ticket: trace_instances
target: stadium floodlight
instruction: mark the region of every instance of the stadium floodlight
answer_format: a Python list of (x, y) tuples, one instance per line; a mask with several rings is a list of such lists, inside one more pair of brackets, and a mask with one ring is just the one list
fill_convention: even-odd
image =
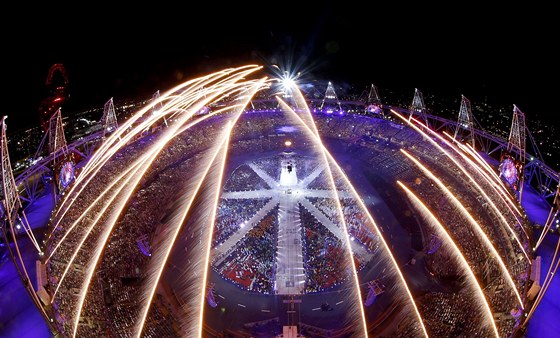
[(292, 91), (296, 85), (296, 80), (299, 74), (295, 75), (291, 73), (288, 71), (283, 71), (283, 75), (279, 78), (280, 85), (282, 90), (284, 93), (284, 95), (289, 95), (290, 91)]
[(282, 86), (285, 91), (289, 90), (295, 86), (295, 81), (289, 76), (282, 79)]

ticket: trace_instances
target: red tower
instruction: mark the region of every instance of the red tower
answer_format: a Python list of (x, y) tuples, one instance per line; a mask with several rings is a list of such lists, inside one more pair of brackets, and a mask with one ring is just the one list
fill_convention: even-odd
[(54, 114), (66, 101), (69, 97), (67, 90), (68, 84), (68, 77), (65, 69), (62, 64), (54, 64), (49, 70), (46, 82), (47, 94), (45, 98), (42, 101), (39, 108), (39, 117), (44, 130), (47, 131), (49, 127), (49, 120)]

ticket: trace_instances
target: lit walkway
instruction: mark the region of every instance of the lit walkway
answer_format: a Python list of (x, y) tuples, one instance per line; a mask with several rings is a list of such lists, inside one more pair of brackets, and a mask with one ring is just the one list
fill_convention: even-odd
[[(310, 189), (303, 189), (302, 192), (307, 198), (332, 198), (333, 194), (331, 190), (326, 190), (320, 189), (322, 190)], [(352, 198), (352, 194), (346, 191), (337, 191), (339, 198)]]
[(226, 199), (251, 199), (268, 198), (272, 197), (277, 194), (272, 190), (253, 190), (249, 191), (231, 191), (222, 193), (221, 198)]
[(303, 293), (306, 276), (303, 264), (303, 258), (301, 241), (302, 237), (301, 226), (301, 221), (297, 202), (293, 195), (287, 193), (280, 196), (280, 205), (278, 219), (279, 220), (276, 268), (275, 282), (277, 293), (283, 295)]
[(313, 170), (311, 174), (310, 174), (302, 180), (300, 184), (302, 187), (306, 187), (318, 177), (324, 169), (324, 167), (320, 165), (318, 167)]
[(274, 179), (269, 175), (253, 163), (250, 163), (249, 166), (256, 174), (268, 184), (270, 188), (275, 189), (278, 185), (278, 184), (275, 179)]

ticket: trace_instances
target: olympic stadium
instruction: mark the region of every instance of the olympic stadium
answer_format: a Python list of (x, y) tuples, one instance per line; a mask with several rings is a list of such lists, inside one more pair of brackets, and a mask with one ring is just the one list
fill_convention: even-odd
[[(117, 116), (112, 99), (105, 104), (100, 123), (71, 142), (66, 142), (62, 115), (57, 110), (45, 125), (44, 147), (47, 154), (15, 178), (5, 171), (11, 166), (3, 145), (4, 235), (11, 255), (28, 283), (28, 290), (54, 336), (107, 337), (379, 337), (522, 336), (550, 280), (541, 283), (540, 260), (533, 250), (544, 240), (533, 228), (519, 200), (530, 194), (557, 204), (558, 175), (537, 160), (526, 161), (524, 114), (515, 106), (512, 134), (506, 141), (475, 127), (469, 100), (462, 96), (457, 122), (430, 114), (418, 89), (408, 108), (383, 104), (374, 85), (365, 97), (350, 101), (339, 100), (333, 85), (329, 82), (324, 95), (304, 91), (290, 78), (268, 77), (259, 66), (249, 66), (224, 70), (185, 82), (132, 108), (129, 113)], [(47, 198), (53, 201), (44, 235), (33, 236), (33, 224), (25, 214), (26, 206)], [(18, 244), (26, 241), (37, 246), (36, 276), (25, 272)], [(550, 226), (554, 219), (553, 206), (543, 226)]]

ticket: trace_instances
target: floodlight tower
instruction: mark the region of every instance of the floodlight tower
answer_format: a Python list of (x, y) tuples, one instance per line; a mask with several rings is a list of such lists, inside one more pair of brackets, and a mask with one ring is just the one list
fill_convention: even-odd
[(526, 150), (526, 130), (525, 117), (522, 111), (515, 105), (513, 107), (513, 113), (512, 124), (508, 140), (507, 151), (518, 160), (520, 165), (519, 174), (519, 200), (521, 203), (522, 197), (525, 173), (524, 173)]
[[(152, 96), (151, 103), (152, 101), (152, 108), (151, 110), (153, 115), (157, 115), (160, 114), (163, 108), (163, 104), (160, 100), (160, 92), (158, 89)], [(163, 117), (163, 121), (166, 127), (168, 125), (167, 121), (164, 115)]]
[(428, 126), (427, 109), (424, 103), (423, 95), (421, 91), (419, 89), (415, 88), (415, 92), (412, 103), (411, 104), (409, 108), (410, 112), (409, 121), (415, 113), (417, 115), (419, 116), (421, 120), (425, 121), (426, 125), (427, 126)]
[(53, 167), (55, 167), (57, 159), (57, 156), (64, 155), (67, 153), (67, 143), (65, 138), (60, 107), (53, 115), (49, 120), (48, 139), (48, 151), (53, 157)]
[(102, 128), (103, 132), (103, 139), (108, 134), (114, 131), (118, 128), (118, 123), (116, 117), (113, 100), (112, 96), (104, 105), (104, 109), (103, 114), (101, 121)]
[(470, 100), (469, 100), (463, 95), (461, 95), (462, 98), (458, 117), (458, 121), (455, 130), (453, 139), (457, 140), (457, 135), (464, 139), (468, 137), (468, 141), (470, 141), (473, 148), (475, 148), (474, 127), (474, 118), (472, 112)]
[[(329, 80), (328, 85), (325, 94), (325, 95), (321, 104), (320, 110), (327, 109), (332, 111), (336, 111), (340, 112), (342, 111), (341, 104), (336, 94), (334, 87), (330, 81)], [(338, 108), (338, 110), (335, 109)], [(326, 106), (324, 105), (327, 104)]]

